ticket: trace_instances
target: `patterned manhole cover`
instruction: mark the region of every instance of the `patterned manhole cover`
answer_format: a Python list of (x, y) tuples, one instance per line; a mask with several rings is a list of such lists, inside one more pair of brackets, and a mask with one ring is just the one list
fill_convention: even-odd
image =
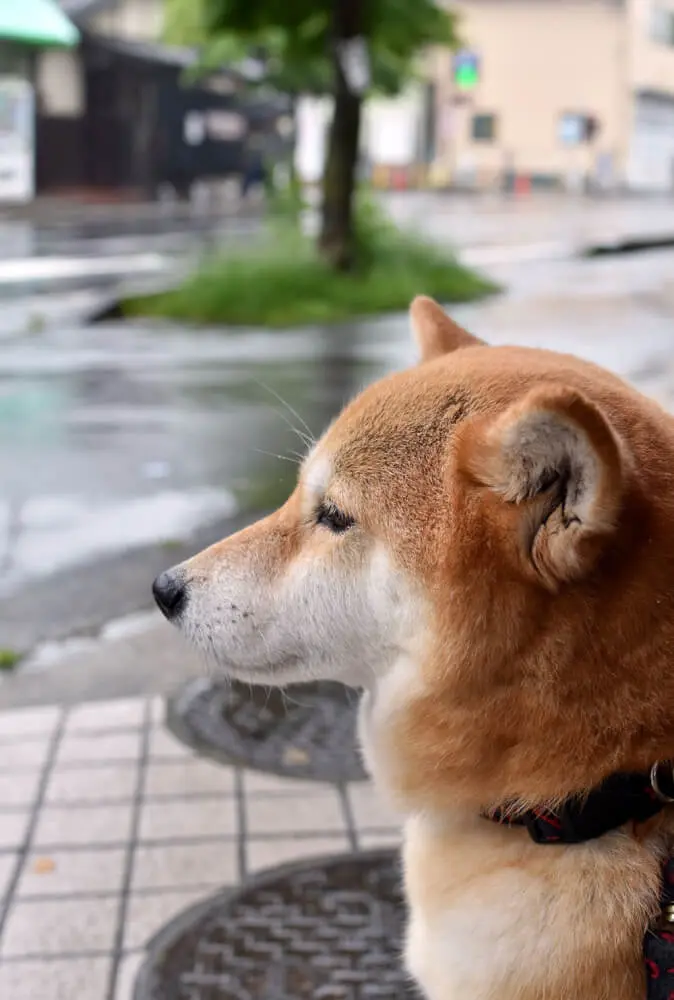
[(134, 1000), (373, 1000), (410, 1000), (418, 996), (405, 977), (400, 959), (405, 910), (402, 898), (398, 857), (393, 851), (374, 851), (328, 858), (317, 858), (271, 870), (248, 882), (240, 891), (219, 894), (181, 914), (153, 939), (136, 984)]
[(358, 697), (354, 692), (336, 683), (322, 682), (290, 686), (283, 690), (257, 687), (234, 682), (198, 681), (190, 683), (168, 702), (167, 723), (174, 734), (199, 752), (225, 763), (236, 763), (252, 769), (298, 778), (337, 782), (362, 780), (366, 777), (357, 747), (356, 730)]

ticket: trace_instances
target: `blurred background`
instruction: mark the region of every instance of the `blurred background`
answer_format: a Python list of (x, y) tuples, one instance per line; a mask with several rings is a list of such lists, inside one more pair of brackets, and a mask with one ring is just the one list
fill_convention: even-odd
[[(170, 967), (167, 985), (132, 993), (148, 939), (169, 916), (222, 885), (241, 885), (257, 869), (310, 854), (396, 843), (396, 828), (368, 788), (354, 745), (354, 700), (321, 685), (288, 701), (199, 679), (202, 666), (153, 609), (150, 586), (157, 573), (278, 506), (294, 486), (297, 462), (341, 406), (370, 381), (415, 361), (405, 310), (416, 293), (436, 296), (460, 323), (491, 343), (518, 343), (573, 352), (607, 366), (671, 408), (674, 401), (674, 0), (288, 0), (0, 0), (0, 995), (17, 1000), (282, 1000), (278, 986), (241, 991), (185, 954)], [(390, 990), (318, 993), (313, 971), (291, 997), (407, 996), (397, 970)], [(400, 900), (390, 897), (391, 924), (381, 944), (382, 969), (397, 969)]]

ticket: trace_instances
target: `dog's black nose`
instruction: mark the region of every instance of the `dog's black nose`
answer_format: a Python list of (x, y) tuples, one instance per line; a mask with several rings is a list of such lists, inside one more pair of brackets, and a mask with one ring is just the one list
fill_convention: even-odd
[(154, 597), (159, 608), (168, 620), (175, 618), (185, 604), (186, 589), (184, 580), (179, 572), (173, 571), (167, 571), (160, 574), (155, 580), (152, 587)]

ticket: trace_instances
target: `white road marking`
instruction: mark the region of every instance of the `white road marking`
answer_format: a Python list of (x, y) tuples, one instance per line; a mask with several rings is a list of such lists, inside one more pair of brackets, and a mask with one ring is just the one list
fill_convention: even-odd
[(477, 266), (483, 266), (494, 264), (533, 261), (545, 261), (569, 259), (575, 257), (579, 248), (572, 244), (559, 241), (521, 244), (490, 245), (467, 247), (460, 251), (458, 256), (462, 263)]
[(168, 269), (172, 262), (169, 257), (154, 253), (109, 257), (37, 257), (0, 260), (0, 284), (8, 285), (35, 282), (46, 282), (76, 278), (97, 277), (112, 277), (120, 275), (146, 273), (159, 273)]

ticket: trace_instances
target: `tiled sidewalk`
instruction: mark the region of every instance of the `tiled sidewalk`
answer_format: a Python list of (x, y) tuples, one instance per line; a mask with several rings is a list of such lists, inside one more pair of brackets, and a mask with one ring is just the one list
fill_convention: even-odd
[(162, 699), (87, 703), (68, 710), (51, 707), (0, 714), (0, 997), (15, 1000), (129, 1000), (147, 940), (177, 912), (222, 887), (236, 885), (252, 871), (306, 856), (398, 842), (397, 824), (366, 783), (343, 787), (282, 779), (218, 765), (197, 758), (164, 730)]

